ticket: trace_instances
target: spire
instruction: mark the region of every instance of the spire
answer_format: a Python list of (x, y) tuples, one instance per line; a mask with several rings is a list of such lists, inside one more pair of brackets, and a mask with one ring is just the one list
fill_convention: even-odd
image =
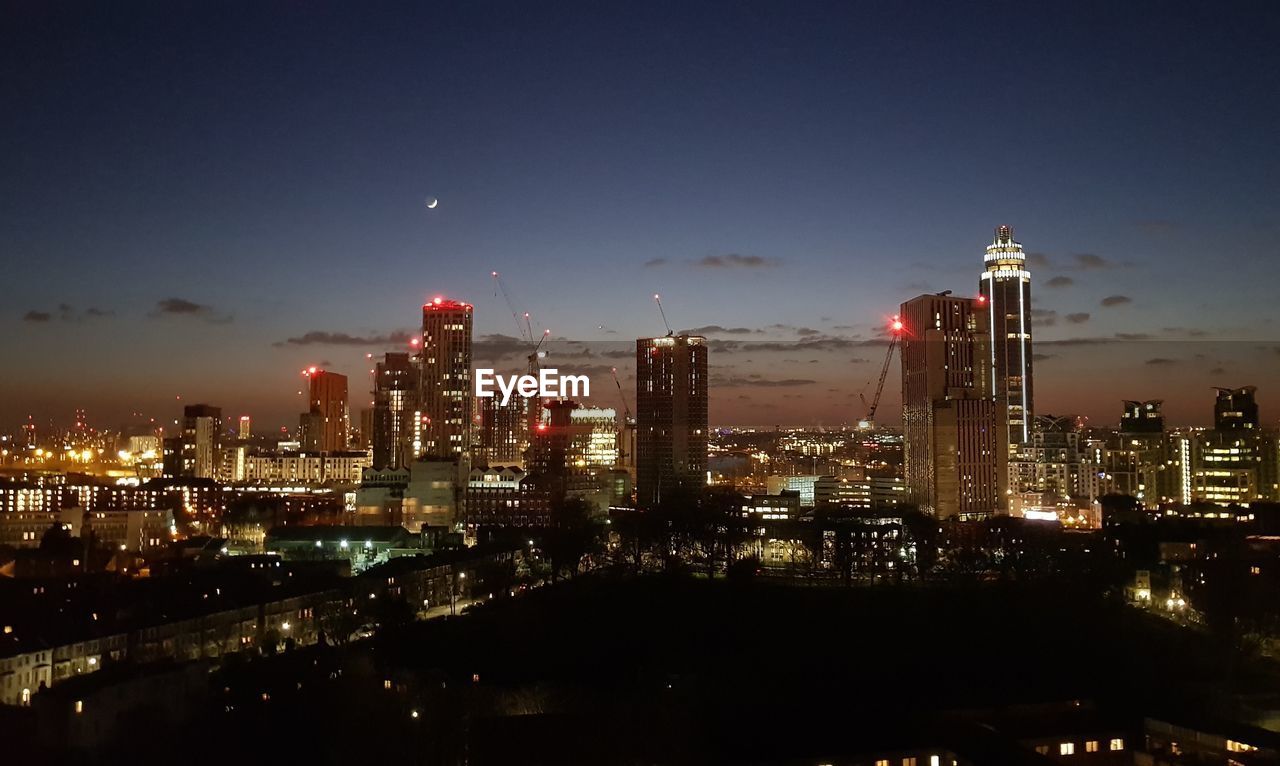
[(1013, 240), (1013, 230), (1011, 226), (1007, 225), (999, 225), (995, 231), (995, 244), (1010, 244)]

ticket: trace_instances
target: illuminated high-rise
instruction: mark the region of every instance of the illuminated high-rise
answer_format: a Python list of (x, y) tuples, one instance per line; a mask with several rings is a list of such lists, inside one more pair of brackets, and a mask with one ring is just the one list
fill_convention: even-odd
[(414, 457), (413, 444), (415, 414), (418, 408), (418, 369), (408, 353), (388, 352), (382, 361), (377, 363), (374, 372), (374, 398), (370, 426), (370, 437), (373, 453), (373, 467), (381, 469), (391, 467), (406, 467)]
[(637, 382), (636, 431), (636, 482), (638, 507), (651, 509), (672, 493), (697, 489), (706, 486), (708, 429), (707, 347), (705, 337), (680, 335), (655, 338), (641, 338), (636, 341)]
[(505, 405), (499, 396), (479, 398), (479, 420), (477, 434), (476, 456), (484, 466), (524, 466), (524, 453), (529, 441), (529, 431), (526, 410), (526, 400), (522, 397), (512, 396)]
[(990, 339), (989, 349), (991, 370), (990, 391), (1002, 411), (1000, 420), (1008, 432), (1007, 444), (1010, 450), (1029, 442), (1033, 418), (1032, 332), (1031, 320), (1031, 276), (1026, 267), (1026, 258), (1022, 245), (1014, 240), (1012, 226), (1002, 225), (996, 229), (993, 242), (986, 247), (985, 269), (980, 278), (980, 299), (985, 305), (985, 331)]
[(220, 408), (203, 404), (185, 405), (183, 415), (181, 444), (181, 475), (205, 478), (217, 478), (222, 438), (222, 421)]
[(313, 367), (306, 372), (309, 382), (309, 411), (301, 416), (303, 448), (308, 451), (335, 452), (346, 450), (350, 428), (348, 408), (348, 381), (347, 376)]
[(472, 381), (472, 336), (473, 306), (469, 304), (437, 297), (423, 305), (423, 319), (420, 352), (420, 411), (419, 428), (420, 452), (424, 457), (457, 458), (466, 454), (469, 448), (473, 400)]
[(921, 511), (940, 518), (981, 519), (1003, 510), (1008, 477), (1008, 452), (998, 406), (990, 388), (990, 360), (987, 338), (981, 323), (985, 313), (979, 301), (942, 295), (923, 295), (902, 304), (900, 316), (903, 324), (901, 344), (904, 438), (904, 466), (907, 500)]

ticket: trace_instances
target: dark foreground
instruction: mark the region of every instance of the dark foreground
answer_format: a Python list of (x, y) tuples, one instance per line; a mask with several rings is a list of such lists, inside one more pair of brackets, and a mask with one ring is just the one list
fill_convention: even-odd
[[(120, 761), (347, 763), (386, 760), (405, 764), (592, 763), (851, 763), (872, 752), (966, 738), (955, 722), (980, 709), (1083, 700), (1111, 730), (1136, 729), (1146, 715), (1198, 720), (1240, 718), (1239, 700), (1280, 687), (1275, 669), (1218, 646), (1213, 639), (1065, 587), (985, 585), (958, 587), (814, 588), (677, 579), (618, 580), (586, 578), (481, 607), (460, 618), (392, 627), (372, 640), (344, 647), (315, 648), (240, 663), (208, 676), (210, 691), (173, 727), (131, 721), (131, 737), (95, 750), (99, 758)], [(1020, 763), (1012, 753), (991, 752), (986, 762)], [(972, 743), (973, 754), (995, 744)]]

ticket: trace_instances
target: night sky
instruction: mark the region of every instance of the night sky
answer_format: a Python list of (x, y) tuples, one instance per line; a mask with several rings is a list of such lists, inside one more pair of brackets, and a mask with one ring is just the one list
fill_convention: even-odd
[[(267, 425), (296, 424), (300, 368), (317, 363), (351, 375), (353, 392), (366, 388), (367, 354), (401, 346), (395, 333), (415, 327), (423, 300), (439, 293), (475, 303), (477, 336), (517, 332), (489, 271), (501, 271), (517, 306), (558, 336), (628, 346), (633, 338), (665, 331), (651, 296), (660, 292), (673, 326), (749, 344), (714, 355), (713, 422), (837, 425), (861, 414), (857, 398), (883, 354), (869, 343), (900, 302), (927, 290), (974, 294), (993, 227), (1009, 222), (1030, 253), (1038, 321), (1037, 410), (1116, 421), (1121, 398), (1166, 398), (1173, 422), (1204, 423), (1211, 414), (1211, 385), (1256, 385), (1269, 423), (1280, 395), (1276, 264), (1280, 263), (1280, 5), (1212, 3), (664, 3), (59, 3), (6, 1), (0, 26), (0, 263), (0, 430), (33, 415), (65, 424), (80, 405), (97, 425), (114, 426), (136, 411), (171, 420), (182, 402), (208, 401)], [(749, 342), (803, 341), (793, 352), (753, 350)], [(884, 414), (897, 418), (897, 381), (891, 378)]]

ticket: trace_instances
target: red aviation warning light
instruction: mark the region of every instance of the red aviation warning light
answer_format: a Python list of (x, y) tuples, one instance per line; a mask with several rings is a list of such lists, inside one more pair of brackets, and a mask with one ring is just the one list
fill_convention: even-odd
[(409, 341), (411, 346), (417, 347), (421, 342), (419, 338), (415, 337)]
[(900, 333), (904, 330), (904, 324), (896, 314), (892, 319), (889, 326), (890, 331), (895, 334)]

